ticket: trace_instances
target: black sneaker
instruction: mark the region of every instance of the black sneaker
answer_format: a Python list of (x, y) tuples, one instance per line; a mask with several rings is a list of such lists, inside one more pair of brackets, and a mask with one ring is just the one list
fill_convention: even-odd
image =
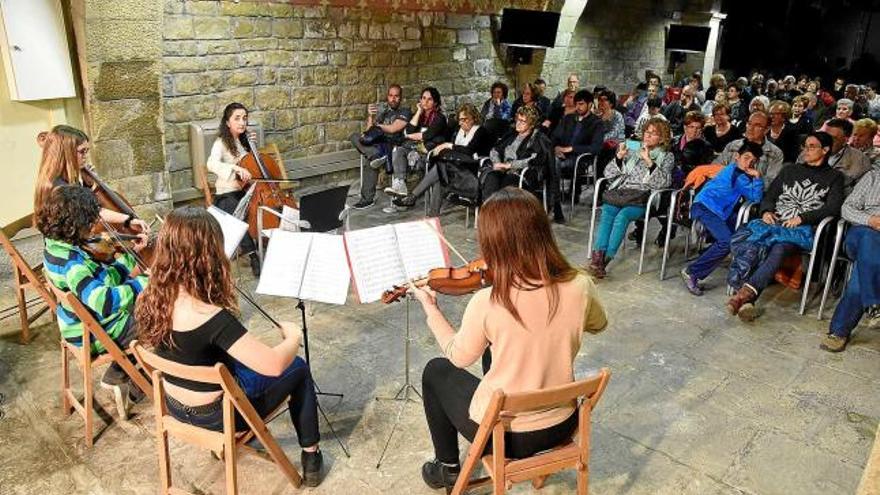
[(460, 465), (450, 466), (446, 465), (435, 459), (431, 461), (424, 463), (422, 467), (422, 476), (425, 483), (433, 489), (446, 488), (448, 493), (455, 484), (461, 469)]
[(129, 388), (128, 395), (128, 399), (130, 403), (135, 404), (139, 403), (145, 398), (146, 394), (133, 382), (131, 382)]
[(363, 198), (350, 207), (354, 208), (352, 209), (362, 210), (370, 208), (375, 205), (375, 199), (368, 200)]
[(322, 482), (323, 460), (322, 451), (310, 452), (303, 450), (301, 453), (301, 461), (303, 472), (303, 483), (309, 487), (316, 487)]
[(396, 206), (400, 207), (409, 208), (415, 205), (416, 201), (416, 197), (412, 195), (408, 195), (403, 197), (399, 197), (392, 200), (392, 203)]
[(113, 361), (104, 373), (101, 379), (101, 385), (105, 388), (110, 389), (125, 384), (129, 381), (129, 377), (119, 365), (114, 362)]
[(250, 255), (250, 265), (252, 273), (254, 277), (259, 277), (261, 273), (261, 265), (259, 257), (255, 252)]

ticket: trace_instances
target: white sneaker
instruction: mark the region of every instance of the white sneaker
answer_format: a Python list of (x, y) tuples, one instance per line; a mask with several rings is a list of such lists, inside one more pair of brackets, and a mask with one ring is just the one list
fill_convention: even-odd
[(382, 211), (387, 214), (392, 214), (398, 212), (399, 210), (397, 207), (392, 204), (392, 205), (383, 208)]
[(384, 192), (389, 195), (397, 197), (404, 197), (408, 195), (407, 185), (403, 179), (396, 178), (392, 178), (392, 185), (384, 189)]
[(384, 167), (386, 162), (386, 158), (383, 156), (384, 157), (377, 158), (369, 162), (369, 166), (374, 170), (378, 170)]

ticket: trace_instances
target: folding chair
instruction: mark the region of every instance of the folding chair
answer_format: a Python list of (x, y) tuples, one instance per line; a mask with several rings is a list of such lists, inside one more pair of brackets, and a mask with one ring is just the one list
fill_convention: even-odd
[[(518, 172), (514, 172), (519, 178), (518, 187), (522, 189), (525, 180), (525, 176), (527, 172), (531, 167), (527, 166)], [(548, 197), (547, 184), (545, 179), (542, 190), (542, 203), (544, 207), (545, 211), (549, 211), (548, 208)]]
[[(75, 410), (83, 417), (85, 424), (85, 437), (87, 446), (91, 447), (94, 443), (92, 422), (94, 414), (94, 392), (92, 373), (94, 368), (113, 362), (119, 364), (134, 384), (148, 396), (152, 394), (152, 386), (125, 355), (130, 351), (123, 351), (101, 326), (88, 309), (73, 293), (59, 289), (49, 284), (58, 302), (73, 311), (83, 324), (83, 329), (81, 347), (68, 342), (60, 337), (62, 369), (62, 410), (65, 415), (70, 414), (71, 410)], [(81, 403), (74, 394), (70, 384), (69, 360), (72, 355), (82, 371), (83, 383), (83, 399)], [(106, 349), (105, 353), (93, 356), (91, 350), (92, 336)], [(122, 419), (127, 419), (126, 410), (119, 410), (119, 414)]]
[[(573, 218), (576, 198), (575, 193), (577, 186), (578, 178), (582, 177), (587, 180), (592, 177), (595, 183), (597, 166), (598, 155), (592, 155), (588, 153), (583, 153), (585, 154), (578, 155), (575, 161), (572, 174), (571, 193), (571, 204), (570, 217)], [(586, 168), (585, 174), (579, 175), (578, 172), (580, 170), (582, 162)], [(592, 157), (592, 161), (588, 160)]]
[[(212, 367), (202, 366), (188, 366), (164, 359), (147, 350), (135, 340), (130, 346), (142, 367), (150, 373), (154, 386), (153, 392), (160, 474), (160, 494), (189, 494), (172, 485), (169, 452), (169, 435), (219, 454), (225, 464), (226, 490), (227, 495), (237, 494), (237, 459), (239, 450), (256, 455), (275, 464), (294, 487), (300, 487), (303, 479), (267, 428), (266, 423), (256, 411), (226, 366), (220, 363)], [(223, 430), (218, 432), (198, 427), (179, 421), (168, 413), (165, 401), (166, 395), (163, 380), (164, 374), (197, 382), (219, 385), (222, 389)], [(249, 426), (249, 430), (236, 432), (235, 421), (237, 411)], [(255, 436), (267, 452), (258, 451), (245, 444)]]
[[(541, 390), (507, 395), (502, 391), (496, 390), (483, 417), (460, 474), (452, 491), (452, 495), (462, 495), (470, 489), (492, 483), (494, 495), (501, 495), (515, 483), (531, 480), (534, 488), (540, 489), (549, 475), (570, 467), (577, 471), (577, 494), (584, 495), (588, 493), (591, 415), (606, 387), (611, 373), (606, 367), (592, 377), (569, 384)], [(515, 414), (550, 408), (557, 404), (575, 401), (581, 402), (578, 409), (578, 427), (573, 439), (559, 446), (524, 459), (509, 459), (504, 455), (505, 449), (504, 433), (508, 430)], [(489, 476), (470, 481), (470, 476), (480, 458)], [(493, 453), (482, 456), (491, 436)]]
[[(30, 340), (30, 325), (38, 318), (47, 311), (54, 311), (57, 303), (55, 297), (47, 287), (47, 283), (42, 271), (42, 263), (32, 266), (27, 263), (11, 240), (22, 230), (29, 227), (33, 224), (33, 214), (29, 214), (5, 226), (0, 229), (0, 243), (11, 259), (17, 304), (21, 327), (20, 342), (24, 344)], [(26, 293), (28, 289), (36, 291), (45, 306), (37, 309), (33, 314), (29, 314), (29, 309), (33, 309), (35, 304), (40, 304), (38, 299), (27, 300)], [(2, 312), (7, 313), (7, 309)]]
[(817, 314), (817, 319), (821, 321), (823, 317), (824, 308), (834, 279), (837, 263), (842, 262), (847, 265), (847, 272), (842, 282), (844, 289), (850, 278), (853, 267), (853, 261), (845, 253), (841, 253), (841, 247), (843, 243), (849, 222), (841, 218), (837, 223), (836, 231), (832, 255), (819, 308)]

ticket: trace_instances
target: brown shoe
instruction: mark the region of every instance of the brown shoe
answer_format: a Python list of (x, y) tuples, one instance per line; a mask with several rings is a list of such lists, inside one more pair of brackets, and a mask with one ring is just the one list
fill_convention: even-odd
[[(745, 306), (749, 306), (751, 308), (747, 310), (750, 313), (755, 310), (753, 302), (756, 300), (756, 293), (751, 288), (745, 285), (739, 289), (733, 297), (728, 300), (727, 305), (728, 312), (732, 315), (739, 315)], [(753, 319), (758, 315), (750, 315)]]
[(594, 277), (598, 279), (602, 279), (606, 277), (604, 253), (605, 252), (594, 250), (591, 256), (591, 261), (589, 265), (585, 267), (587, 272)]
[(832, 352), (840, 352), (844, 350), (847, 344), (847, 339), (833, 334), (827, 334), (823, 339), (820, 344), (820, 348), (827, 351)]

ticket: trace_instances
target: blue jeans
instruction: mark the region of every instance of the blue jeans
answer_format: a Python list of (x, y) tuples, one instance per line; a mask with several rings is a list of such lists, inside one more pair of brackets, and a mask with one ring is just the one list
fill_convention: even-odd
[(700, 222), (709, 232), (715, 240), (707, 250), (688, 266), (687, 272), (699, 280), (706, 279), (730, 252), (730, 239), (735, 228), (736, 214), (732, 214), (728, 219), (724, 220), (701, 203), (694, 203), (691, 212), (691, 218)]
[[(297, 357), (279, 377), (271, 377), (262, 375), (235, 361), (232, 371), (240, 386), (261, 418), (265, 418), (274, 411), (286, 400), (291, 420), (297, 433), (299, 443), (301, 447), (307, 447), (317, 444), (320, 439), (317, 415), (317, 402), (314, 385), (308, 366), (302, 358)], [(200, 427), (216, 431), (223, 430), (223, 414), (220, 400), (201, 406), (188, 406), (166, 395), (166, 405), (170, 414), (180, 421)], [(236, 410), (236, 427), (237, 431), (246, 430), (248, 426), (243, 417)]]
[[(801, 252), (801, 248), (797, 244), (782, 242), (771, 246), (766, 257), (758, 266), (748, 279), (746, 283), (753, 288), (758, 295), (773, 281), (776, 272), (782, 264), (785, 258), (792, 254)], [(810, 283), (805, 279), (803, 283)]]
[(630, 206), (620, 207), (608, 204), (602, 204), (601, 216), (593, 248), (597, 251), (605, 252), (606, 258), (613, 258), (618, 250), (623, 241), (628, 225), (633, 221), (644, 216), (646, 210), (646, 206)]
[(854, 261), (853, 272), (843, 296), (837, 306), (830, 324), (830, 333), (847, 339), (852, 331), (858, 324), (866, 308), (880, 303), (880, 258), (877, 254), (880, 250), (880, 232), (866, 226), (854, 226), (848, 231), (845, 241), (845, 251)]

